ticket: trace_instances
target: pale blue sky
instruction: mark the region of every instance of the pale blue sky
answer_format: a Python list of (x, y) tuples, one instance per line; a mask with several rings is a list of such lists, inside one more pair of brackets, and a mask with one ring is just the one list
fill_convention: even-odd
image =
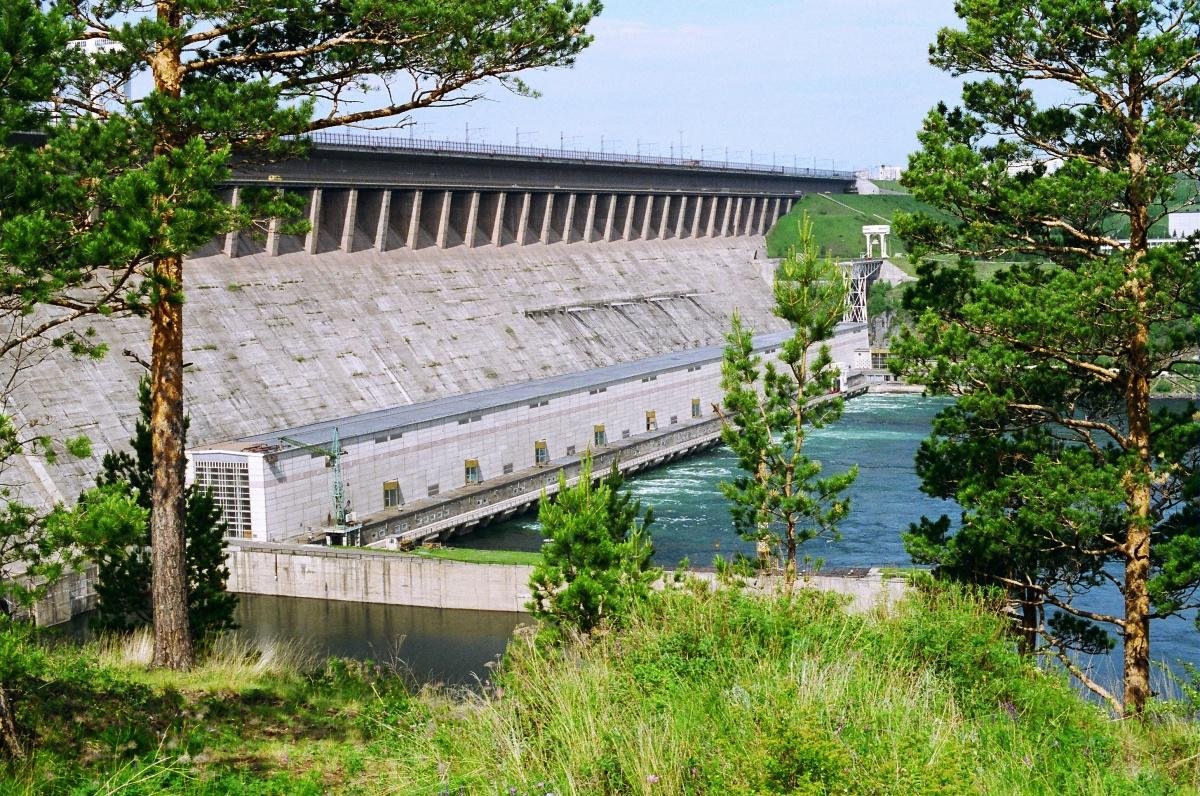
[(605, 10), (592, 28), (596, 42), (581, 54), (574, 69), (529, 74), (526, 81), (542, 92), (541, 99), (520, 98), (492, 88), (488, 100), (466, 108), (430, 109), (417, 115), (417, 137), (463, 139), (469, 123), (473, 140), (512, 144), (519, 128), (523, 145), (557, 147), (563, 137), (569, 147), (599, 149), (603, 135), (605, 151), (640, 151), (668, 155), (682, 143), (687, 157), (713, 157), (746, 160), (752, 149), (757, 162), (808, 165), (855, 169), (902, 162), (916, 145), (915, 134), (925, 113), (940, 100), (956, 101), (956, 82), (927, 64), (927, 48), (940, 27), (955, 24), (951, 0), (796, 0), (792, 2), (708, 0), (605, 0)]

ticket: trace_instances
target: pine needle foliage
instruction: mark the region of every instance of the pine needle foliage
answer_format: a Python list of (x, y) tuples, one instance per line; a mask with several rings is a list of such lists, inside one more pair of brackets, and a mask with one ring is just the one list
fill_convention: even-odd
[(804, 454), (803, 445), (808, 429), (825, 427), (841, 418), (843, 399), (831, 394), (837, 389), (838, 377), (827, 343), (843, 316), (847, 290), (842, 276), (833, 260), (819, 256), (809, 220), (805, 218), (799, 221), (799, 245), (780, 262), (774, 278), (775, 315), (791, 323), (794, 334), (781, 345), (777, 363), (754, 353), (752, 332), (734, 314), (721, 369), (724, 398), (722, 438), (736, 456), (743, 474), (719, 487), (730, 502), (735, 528), (742, 537), (759, 543), (759, 549), (782, 550), (785, 578), (790, 585), (796, 577), (799, 545), (816, 537), (840, 538), (836, 527), (850, 509), (845, 492), (857, 477), (857, 468), (822, 477), (823, 465)]
[[(63, 326), (55, 341), (84, 353), (102, 353), (86, 332), (70, 325), (84, 315), (105, 312), (141, 314), (150, 320), (151, 432), (155, 449), (151, 538), (156, 664), (186, 670), (194, 660), (187, 618), (184, 479), (184, 258), (219, 235), (236, 231), (300, 231), (304, 201), (300, 193), (246, 186), (233, 204), (222, 198), (234, 158), (263, 165), (307, 153), (309, 132), (370, 123), (404, 127), (414, 110), (473, 102), (491, 85), (528, 95), (534, 93), (519, 77), (526, 70), (569, 65), (592, 40), (585, 27), (602, 9), (598, 0), (460, 0), (397, 2), (370, 0), (171, 0), (146, 2), (0, 0), (0, 126), (0, 202), (0, 278), (13, 277), (12, 292), (22, 296), (21, 311), (40, 301), (59, 308), (46, 331)], [(41, 335), (37, 324), (21, 335)], [(35, 136), (13, 137), (21, 129)]]
[[(964, 0), (955, 5), (962, 27), (940, 31), (929, 53), (935, 66), (964, 79), (961, 106), (940, 105), (928, 113), (903, 181), (917, 199), (939, 210), (896, 219), (916, 255), (939, 254), (919, 266), (920, 281), (905, 300), (917, 323), (891, 347), (898, 373), (959, 400), (940, 414), (917, 461), (925, 492), (962, 505), (961, 524), (926, 519), (906, 536), (911, 554), (953, 578), (1004, 586), (1015, 604), (1025, 645), (1056, 657), (1121, 715), (1141, 715), (1150, 697), (1151, 620), (1191, 611), (1200, 604), (1200, 420), (1196, 405), (1155, 406), (1151, 387), (1163, 373), (1193, 373), (1200, 340), (1200, 283), (1196, 239), (1155, 247), (1150, 232), (1179, 203), (1180, 178), (1200, 171), (1195, 132), (1200, 121), (1200, 3), (1195, 0), (1079, 0), (1075, 2)], [(1111, 692), (1074, 664), (1073, 654), (1108, 648), (1110, 632), (1123, 643), (1123, 689)], [(1021, 261), (985, 282), (974, 275), (977, 260), (1018, 257)], [(1085, 596), (1096, 588), (1119, 590), (1122, 607), (1098, 612)]]
[(654, 513), (622, 489), (623, 479), (615, 463), (607, 476), (593, 483), (591, 456), (584, 459), (577, 484), (567, 487), (565, 475), (560, 473), (558, 494), (552, 499), (544, 494), (539, 505), (538, 519), (546, 539), (541, 560), (530, 577), (532, 598), (527, 607), (545, 626), (549, 638), (562, 639), (573, 633), (588, 634), (603, 624), (619, 626), (628, 618), (635, 604), (646, 597), (651, 584), (662, 574), (650, 564), (653, 553), (649, 532)]
[[(233, 617), (238, 597), (224, 588), (229, 574), (226, 566), (225, 539), (226, 525), (209, 489), (191, 485), (185, 492), (186, 509), (185, 520), (189, 625), (195, 642), (203, 643), (218, 633), (236, 627)], [(124, 632), (152, 624), (153, 612), (150, 590), (151, 568), (148, 527), (143, 523), (115, 523), (103, 537), (94, 539), (92, 552), (99, 569), (97, 616), (94, 621), (99, 630)], [(98, 486), (119, 489), (133, 497), (148, 514), (152, 508), (150, 487), (153, 467), (148, 419), (150, 397), (148, 380), (144, 379), (139, 383), (139, 405), (141, 409), (130, 444), (132, 451), (110, 451), (104, 455)], [(90, 496), (86, 492), (81, 501), (86, 503)]]

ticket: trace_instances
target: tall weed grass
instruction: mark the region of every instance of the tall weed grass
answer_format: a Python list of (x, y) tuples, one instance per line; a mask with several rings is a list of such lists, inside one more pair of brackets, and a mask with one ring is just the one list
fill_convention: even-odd
[(145, 628), (126, 634), (105, 636), (93, 643), (96, 659), (104, 666), (136, 673), (137, 679), (162, 685), (176, 684), (193, 689), (219, 689), (238, 690), (256, 682), (272, 679), (309, 675), (321, 670), (325, 663), (316, 647), (301, 640), (292, 638), (255, 637), (233, 632), (219, 634), (199, 655), (197, 666), (183, 676), (167, 670), (150, 669), (153, 653), (153, 631)]
[[(497, 681), (499, 698), (482, 698), (466, 718), (444, 716), (421, 753), (421, 765), (404, 767), (413, 791), (543, 794), (790, 793), (935, 794), (1047, 793), (1102, 794), (1194, 792), (1200, 782), (1182, 750), (1160, 758), (1145, 752), (1145, 743), (1166, 729), (1128, 729), (1112, 722), (1100, 708), (1080, 700), (1059, 675), (1042, 671), (1017, 655), (1002, 623), (974, 598), (951, 591), (909, 600), (888, 613), (849, 615), (837, 598), (810, 591), (776, 599), (700, 590), (654, 595), (629, 630), (560, 649), (541, 647), (529, 636), (514, 640)], [(1195, 725), (1170, 728), (1179, 742), (1200, 740)], [(402, 732), (409, 763), (419, 736)]]
[[(149, 637), (112, 638), (83, 651), (58, 648), (43, 653), (48, 665), (19, 693), (23, 720), (42, 744), (28, 767), (0, 779), (0, 793), (242, 794), (399, 793), (420, 796), (471, 794), (923, 794), (1163, 794), (1200, 792), (1200, 736), (1193, 703), (1157, 704), (1148, 722), (1115, 722), (1097, 705), (1081, 699), (1058, 672), (1046, 672), (1017, 655), (1002, 621), (970, 594), (929, 590), (875, 613), (848, 613), (841, 598), (803, 589), (788, 599), (700, 586), (652, 594), (627, 627), (556, 647), (539, 644), (533, 632), (518, 633), (501, 665), (476, 690), (411, 692), (402, 674), (372, 664), (340, 660), (322, 662), (304, 645), (267, 643), (233, 635), (216, 642), (193, 673), (148, 671)], [(1191, 678), (1180, 689), (1200, 694)]]

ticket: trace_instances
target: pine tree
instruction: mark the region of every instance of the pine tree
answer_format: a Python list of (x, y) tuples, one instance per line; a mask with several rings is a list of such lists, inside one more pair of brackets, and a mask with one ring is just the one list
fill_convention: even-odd
[[(63, 149), (39, 148), (28, 143), (22, 133), (42, 129), (52, 120), (53, 98), (65, 91), (79, 65), (67, 44), (75, 29), (60, 12), (48, 12), (27, 0), (0, 0), (0, 326), (5, 330), (0, 338), (0, 402), (7, 408), (0, 412), (0, 609), (0, 635), (4, 635), (0, 682), (0, 754), (13, 758), (25, 756), (8, 684), (28, 671), (17, 659), (30, 657), (27, 637), (9, 622), (16, 608), (29, 608), (62, 573), (78, 564), (73, 524), (58, 510), (48, 516), (23, 502), (8, 468), (21, 457), (40, 457), (51, 461), (62, 452), (90, 458), (87, 439), (54, 440), (18, 426), (7, 413), (9, 393), (27, 367), (59, 349), (79, 356), (98, 356), (104, 352), (83, 320), (122, 307), (135, 265), (123, 243), (130, 229), (93, 214), (97, 194), (129, 187), (121, 178), (108, 182), (103, 192), (96, 191), (97, 178), (122, 161), (107, 154), (106, 137), (98, 120), (63, 129), (59, 143), (69, 152), (75, 179), (61, 180), (58, 167)], [(122, 523), (137, 523), (140, 509), (122, 497), (96, 496), (109, 517), (120, 517)]]
[(644, 597), (661, 572), (650, 565), (653, 552), (648, 529), (653, 522), (653, 510), (642, 510), (641, 503), (622, 489), (624, 481), (615, 463), (607, 477), (593, 484), (591, 459), (588, 455), (584, 460), (577, 485), (567, 487), (564, 473), (560, 473), (558, 495), (553, 499), (543, 495), (539, 505), (538, 519), (547, 540), (530, 580), (532, 598), (527, 607), (548, 628), (552, 637), (561, 639), (566, 632), (590, 633), (603, 623), (618, 626), (627, 619), (635, 604)]
[[(916, 197), (943, 212), (938, 218), (918, 214), (896, 222), (916, 254), (945, 253), (958, 257), (924, 260), (919, 282), (906, 301), (917, 325), (891, 348), (897, 371), (959, 401), (940, 415), (918, 461), (927, 493), (956, 500), (964, 508), (960, 528), (928, 520), (913, 528), (907, 540), (913, 555), (956, 577), (1005, 586), (1019, 610), (1026, 648), (1038, 642), (1121, 714), (1142, 715), (1150, 695), (1150, 622), (1195, 606), (1200, 577), (1200, 421), (1194, 407), (1155, 409), (1150, 400), (1154, 380), (1170, 372), (1196, 373), (1194, 354), (1200, 344), (1200, 283), (1195, 240), (1153, 248), (1152, 228), (1180, 203), (1180, 178), (1200, 171), (1195, 131), (1200, 123), (1200, 3), (1195, 0), (960, 1), (955, 5), (965, 29), (941, 31), (930, 51), (933, 64), (965, 80), (961, 107), (939, 106), (928, 115), (903, 180)], [(1124, 695), (1111, 692), (1076, 666), (1071, 653), (1106, 648), (1105, 626), (1124, 642)], [(1124, 607), (1114, 614), (1093, 610), (1080, 598), (1098, 586), (1120, 590)], [(989, 281), (977, 278), (977, 260), (1016, 261)]]
[(774, 278), (775, 314), (792, 324), (793, 335), (780, 346), (779, 366), (753, 353), (752, 334), (735, 313), (722, 364), (724, 398), (722, 439), (735, 455), (744, 474), (719, 486), (730, 502), (735, 528), (742, 537), (759, 544), (760, 551), (783, 549), (785, 583), (790, 590), (797, 576), (797, 558), (800, 545), (819, 536), (838, 538), (837, 525), (849, 510), (849, 500), (842, 495), (857, 477), (857, 468), (821, 478), (822, 465), (804, 454), (803, 445), (808, 428), (822, 428), (841, 417), (843, 399), (829, 396), (839, 378), (827, 345), (844, 313), (846, 291), (843, 278), (833, 261), (819, 256), (808, 218), (800, 222), (799, 246), (780, 262)]
[[(225, 524), (209, 490), (193, 485), (186, 490), (185, 545), (189, 626), (195, 642), (200, 643), (221, 631), (236, 627), (233, 618), (238, 598), (224, 589), (228, 576), (225, 549)], [(99, 571), (97, 624), (102, 630), (123, 631), (150, 624), (153, 618), (151, 595), (151, 561), (147, 531), (145, 525), (128, 525), (116, 529), (92, 549)], [(139, 406), (141, 411), (130, 444), (133, 451), (110, 451), (104, 456), (98, 486), (119, 486), (132, 495), (147, 512), (152, 510), (150, 485), (154, 476), (149, 425), (150, 390), (148, 380), (144, 378), (139, 385)]]
[[(35, 14), (66, 27), (74, 44), (103, 38), (117, 45), (91, 57), (76, 49), (63, 49), (69, 77), (42, 106), (56, 111), (34, 115), (45, 138), (38, 144), (1, 142), (0, 160), (14, 152), (35, 162), (15, 184), (32, 209), (70, 203), (72, 216), (25, 214), (38, 233), (21, 238), (13, 256), (24, 268), (45, 271), (47, 263), (81, 264), (84, 274), (102, 265), (112, 271), (97, 299), (108, 308), (145, 314), (150, 320), (151, 433), (155, 454), (152, 493), (152, 585), (156, 665), (187, 669), (194, 661), (187, 616), (184, 537), (183, 276), (185, 256), (220, 234), (274, 218), (295, 219), (299, 209), (295, 199), (269, 190), (243, 190), (236, 209), (219, 198), (232, 155), (266, 162), (304, 154), (304, 133), (369, 122), (403, 123), (417, 109), (475, 101), (488, 81), (520, 93), (533, 93), (517, 76), (525, 70), (570, 64), (591, 39), (584, 28), (600, 10), (599, 0), (449, 0), (433, 3), (381, 3), (374, 0), (161, 0), (152, 4), (89, 0), (32, 7)], [(27, 60), (31, 43), (20, 37), (1, 43), (19, 64)], [(145, 97), (128, 98), (120, 91), (131, 79), (144, 76), (152, 87)], [(22, 110), (46, 98), (13, 92)], [(82, 305), (73, 299), (61, 323)], [(22, 0), (0, 0), (11, 7), (31, 6)], [(71, 257), (56, 257), (64, 246)]]

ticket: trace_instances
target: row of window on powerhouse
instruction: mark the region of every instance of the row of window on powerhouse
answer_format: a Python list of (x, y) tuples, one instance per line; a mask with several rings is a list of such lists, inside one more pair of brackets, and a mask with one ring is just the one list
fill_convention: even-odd
[[(386, 481), (383, 485), (384, 508), (397, 507), (403, 503), (403, 498), (398, 481)], [(464, 463), (464, 486), (483, 483), (483, 476), (477, 459), (466, 459)], [(534, 443), (534, 466), (549, 464), (551, 458), (548, 445), (544, 439)], [(601, 447), (609, 444), (605, 425), (594, 425), (592, 443), (594, 447)], [(649, 432), (659, 429), (656, 411), (650, 410), (645, 413), (645, 430)], [(702, 418), (701, 399), (692, 399), (691, 414), (693, 419)], [(440, 493), (440, 484), (427, 486), (427, 496), (433, 497)], [(567, 446), (565, 456), (576, 455), (576, 446)], [(503, 474), (510, 474), (513, 470), (513, 464), (506, 464), (503, 469)], [(678, 422), (678, 418), (672, 415), (671, 424)], [(628, 437), (629, 433), (627, 429), (621, 436)]]

